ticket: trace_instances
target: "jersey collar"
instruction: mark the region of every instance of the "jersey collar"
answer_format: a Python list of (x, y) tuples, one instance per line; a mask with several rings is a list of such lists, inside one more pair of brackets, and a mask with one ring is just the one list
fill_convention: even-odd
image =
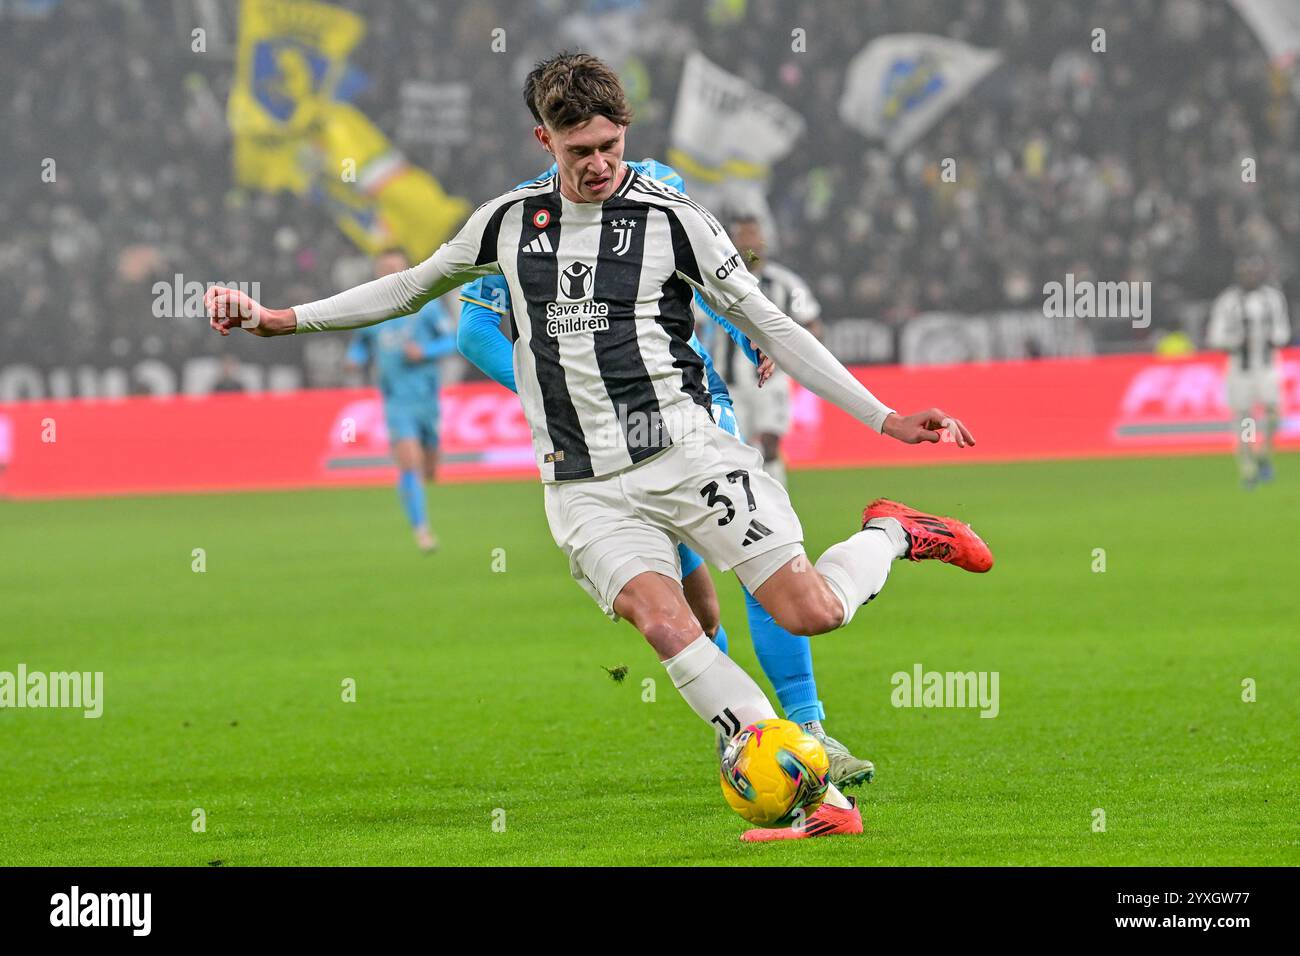
[(611, 195), (611, 199), (624, 197), (639, 174), (631, 164), (624, 161), (623, 163), (627, 171), (622, 183), (615, 192)]

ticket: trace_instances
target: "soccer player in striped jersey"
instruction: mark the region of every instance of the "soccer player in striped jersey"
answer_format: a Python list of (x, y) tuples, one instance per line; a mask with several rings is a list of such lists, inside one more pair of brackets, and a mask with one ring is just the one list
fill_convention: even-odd
[[(842, 789), (871, 781), (875, 773), (873, 762), (857, 757), (823, 728), (826, 713), (817, 691), (809, 637), (792, 634), (780, 626), (747, 590), (743, 588), (751, 637), (760, 666), (772, 683), (787, 719), (798, 723), (822, 743), (830, 761), (831, 781)], [(508, 287), (502, 275), (490, 275), (476, 280), (462, 289), (457, 344), (463, 354), (493, 380), (516, 392), (511, 344), (501, 329), (502, 318), (514, 321)], [(704, 631), (725, 654), (728, 650), (728, 636), (722, 625), (716, 592), (708, 571), (698, 554), (679, 542), (678, 549), (683, 590), (688, 603)], [(737, 438), (742, 437), (729, 390), (698, 335), (692, 334), (690, 344), (703, 361), (714, 417), (720, 427)], [(754, 372), (760, 360), (746, 338), (727, 321), (713, 312), (696, 292), (692, 305), (728, 336), (728, 352), (744, 363), (745, 371), (732, 371), (735, 377), (747, 374), (757, 384), (761, 377)], [(684, 181), (674, 169), (652, 159), (627, 163), (632, 169), (684, 193)], [(528, 104), (539, 126), (543, 124), (532, 103)], [(536, 179), (556, 174), (554, 166)]]
[[(1279, 424), (1281, 403), (1281, 375), (1279, 349), (1290, 342), (1291, 331), (1285, 297), (1280, 290), (1264, 283), (1268, 273), (1268, 263), (1262, 255), (1253, 254), (1241, 257), (1236, 266), (1237, 282), (1222, 293), (1213, 304), (1207, 331), (1207, 342), (1210, 347), (1227, 352), (1226, 398), (1236, 420), (1237, 457), (1242, 485), (1248, 489), (1273, 478), (1271, 453), (1274, 435)], [(1257, 404), (1263, 411), (1262, 428), (1253, 418)]]
[[(694, 290), (793, 377), (876, 432), (905, 443), (939, 442), (947, 435), (961, 449), (975, 441), (961, 422), (935, 407), (905, 416), (882, 404), (807, 331), (772, 305), (715, 218), (690, 198), (631, 169), (622, 160), (630, 111), (619, 79), (605, 64), (588, 54), (561, 54), (536, 66), (527, 85), (545, 123), (535, 136), (557, 162), (557, 175), (502, 194), (477, 208), (456, 236), (415, 267), (315, 302), (282, 309), (264, 307), (237, 289), (211, 287), (205, 297), (211, 326), (225, 336), (238, 327), (261, 337), (363, 327), (404, 314), (484, 274), (504, 274), (515, 306), (511, 328), (515, 379), (532, 434), (549, 526), (579, 583), (613, 619), (627, 618), (654, 648), (684, 700), (699, 716), (729, 737), (776, 713), (760, 688), (706, 636), (683, 596), (676, 542), (686, 543), (713, 566), (733, 571), (782, 627), (799, 635), (821, 634), (844, 626), (882, 590), (895, 559), (938, 560), (976, 573), (991, 569), (993, 554), (967, 524), (878, 498), (865, 508), (859, 530), (827, 549), (813, 565), (804, 554), (802, 528), (783, 486), (763, 471), (761, 454), (716, 426), (700, 357), (692, 348)], [(829, 784), (825, 800), (799, 829), (745, 831), (744, 840), (796, 839), (862, 832), (861, 814), (854, 801)]]
[[(421, 552), (433, 552), (439, 543), (428, 523), (424, 483), (435, 480), (438, 454), (439, 396), (438, 360), (456, 348), (446, 308), (436, 299), (423, 304), (416, 312), (358, 330), (349, 346), (346, 358), (353, 366), (364, 366), (373, 362), (382, 399), (392, 453), (398, 468), (398, 496)], [(410, 265), (400, 248), (381, 252), (375, 262), (376, 276), (381, 277), (407, 269)]]

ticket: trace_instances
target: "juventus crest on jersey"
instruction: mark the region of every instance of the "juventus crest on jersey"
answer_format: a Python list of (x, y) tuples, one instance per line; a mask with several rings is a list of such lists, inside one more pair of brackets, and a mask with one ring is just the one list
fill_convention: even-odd
[(699, 288), (721, 312), (757, 287), (716, 219), (686, 196), (627, 167), (623, 184), (602, 203), (575, 203), (562, 196), (555, 175), (524, 185), (480, 207), (454, 242), (476, 246), (472, 265), (499, 269), (509, 285), (514, 308), (511, 320), (516, 378), (543, 480), (560, 481), (603, 476), (641, 462), (673, 444), (688, 429), (706, 423), (710, 401), (702, 360), (689, 344), (693, 332), (692, 287)]

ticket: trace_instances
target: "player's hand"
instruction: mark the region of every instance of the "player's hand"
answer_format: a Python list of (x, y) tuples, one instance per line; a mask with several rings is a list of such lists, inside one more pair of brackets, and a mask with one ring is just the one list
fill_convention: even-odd
[(961, 421), (948, 415), (938, 408), (931, 408), (925, 411), (904, 417), (892, 412), (882, 426), (882, 433), (905, 443), (911, 444), (946, 441), (955, 442), (959, 448), (975, 445), (975, 439)]
[(209, 317), (210, 326), (225, 336), (238, 327), (260, 337), (266, 337), (291, 333), (296, 330), (296, 317), (291, 309), (276, 310), (263, 307), (244, 292), (236, 289), (215, 286), (208, 289), (204, 297), (205, 309)]
[(759, 360), (757, 368), (757, 377), (758, 387), (762, 387), (765, 382), (770, 378), (776, 369), (774, 360), (757, 349), (756, 354)]
[(424, 353), (420, 346), (415, 342), (408, 341), (404, 343), (403, 350), (404, 357), (407, 363), (414, 364), (424, 361)]

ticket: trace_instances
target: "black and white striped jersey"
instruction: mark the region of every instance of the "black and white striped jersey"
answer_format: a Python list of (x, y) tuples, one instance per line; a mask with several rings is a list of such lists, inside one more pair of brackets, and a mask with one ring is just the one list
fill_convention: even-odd
[[(765, 261), (757, 276), (760, 291), (781, 311), (805, 328), (821, 317), (821, 307), (806, 282), (789, 268), (774, 262)], [(727, 384), (734, 384), (740, 375), (753, 376), (753, 366), (729, 336), (714, 335), (719, 347), (713, 350), (714, 360)]]
[(1269, 369), (1274, 363), (1277, 349), (1287, 344), (1291, 336), (1286, 299), (1278, 289), (1264, 284), (1250, 291), (1235, 285), (1220, 294), (1212, 306), (1207, 333), (1207, 342), (1211, 347), (1228, 351), (1234, 368), (1244, 372)]
[(293, 307), (296, 333), (358, 328), (417, 311), (426, 302), (485, 274), (502, 273), (511, 292), (514, 375), (530, 427), (539, 471), (544, 482), (605, 476), (645, 461), (699, 425), (712, 425), (702, 360), (691, 346), (693, 290), (698, 290), (713, 309), (728, 318), (804, 386), (880, 433), (893, 410), (878, 400), (811, 335), (772, 304), (715, 218), (686, 195), (628, 168), (612, 197), (601, 203), (574, 203), (562, 196), (555, 175), (523, 185), (478, 207), (457, 235), (422, 263), (323, 299)]
[(472, 266), (495, 265), (506, 279), (515, 305), (511, 325), (516, 380), (543, 480), (560, 481), (605, 476), (650, 458), (700, 422), (697, 409), (706, 413), (711, 404), (702, 361), (689, 343), (695, 326), (691, 306), (695, 286), (721, 311), (758, 287), (722, 228), (711, 214), (682, 194), (628, 168), (622, 184), (606, 202), (577, 204), (562, 196), (555, 175), (524, 186), (481, 206), (450, 245), (473, 249)]

